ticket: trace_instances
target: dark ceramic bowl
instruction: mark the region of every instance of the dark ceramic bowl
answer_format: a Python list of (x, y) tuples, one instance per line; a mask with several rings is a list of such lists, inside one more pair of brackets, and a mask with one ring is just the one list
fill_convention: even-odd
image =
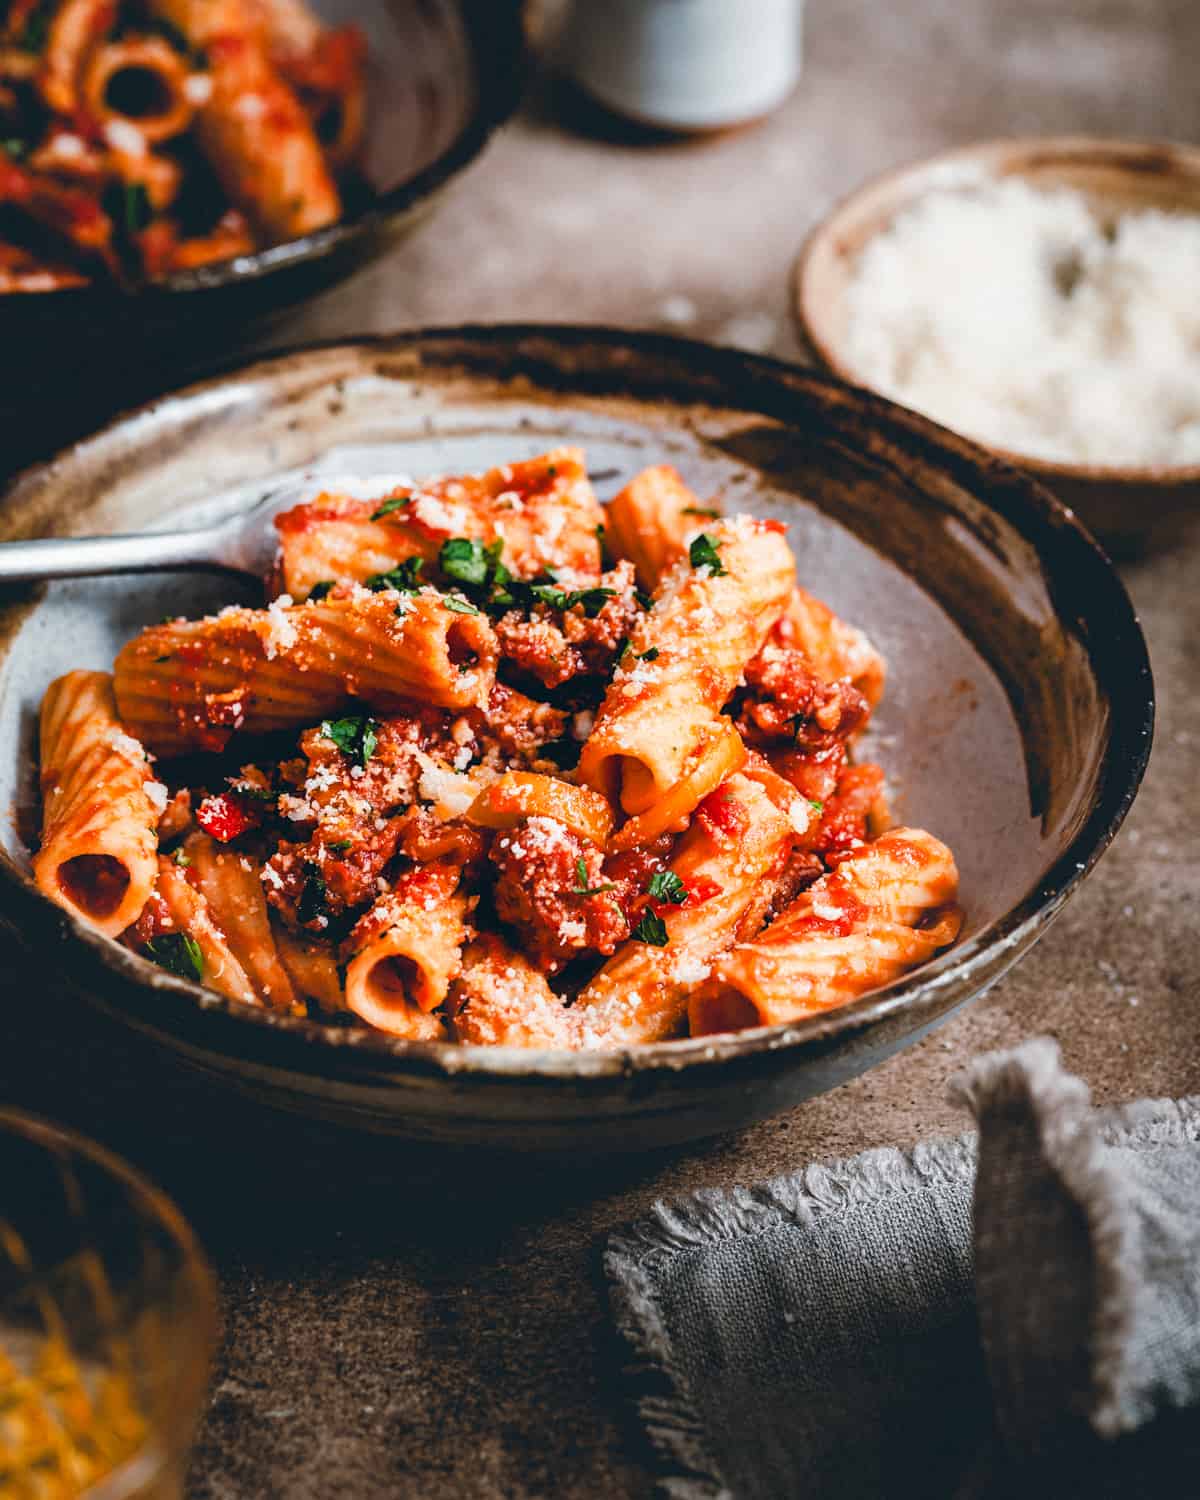
[(36, 831), (35, 727), (38, 701), (50, 678), (74, 666), (108, 667), (120, 642), (167, 610), (207, 610), (234, 597), (229, 580), (182, 575), (57, 584), (12, 596), (0, 617), (0, 792), (17, 812), (0, 830), (4, 911), (43, 957), (110, 1012), (201, 1068), (256, 1096), (311, 1113), (421, 1138), (555, 1149), (643, 1148), (729, 1130), (835, 1086), (916, 1038), (993, 983), (1040, 934), (1113, 837), (1135, 794), (1149, 753), (1154, 696), (1144, 641), (1122, 585), (1085, 530), (1039, 486), (970, 444), (885, 401), (780, 363), (667, 338), (587, 329), (503, 328), (441, 331), (288, 353), (156, 402), (18, 479), (0, 512), (0, 535), (131, 530), (244, 506), (279, 478), (323, 454), (334, 470), (370, 465), (415, 473), (480, 467), (567, 441), (584, 444), (605, 497), (643, 464), (670, 460), (703, 495), (721, 490), (729, 507), (787, 519), (802, 580), (872, 636), (892, 663), (891, 681), (868, 746), (889, 766), (896, 815), (944, 837), (959, 858), (967, 922), (958, 945), (909, 977), (846, 1008), (799, 1024), (613, 1052), (572, 1053), (408, 1043), (364, 1030), (335, 1029), (236, 1004), (169, 975), (77, 925), (31, 886), (29, 848)]
[(258, 324), (329, 287), (403, 238), (434, 207), (448, 183), (481, 152), (496, 127), (511, 114), (519, 97), (523, 55), (521, 0), (313, 0), (314, 9), (332, 25), (353, 20), (366, 31), (369, 51), (367, 150), (363, 169), (373, 191), (349, 207), (342, 221), (301, 238), (229, 261), (176, 274), (130, 293), (99, 284), (52, 293), (0, 296), (0, 348), (20, 355), (0, 362), (0, 396), (20, 397), (32, 383), (48, 382), (60, 397), (63, 383), (100, 384), (166, 350), (178, 372), (182, 362), (246, 340)]
[[(844, 354), (847, 288), (864, 247), (924, 194), (952, 187), (974, 187), (989, 179), (1017, 177), (1036, 189), (1070, 189), (1083, 195), (1100, 221), (1111, 224), (1122, 214), (1150, 209), (1194, 215), (1200, 211), (1200, 148), (1188, 145), (1083, 137), (998, 140), (966, 146), (884, 174), (856, 190), (813, 230), (797, 261), (793, 277), (793, 303), (801, 337), (826, 371), (853, 383), (860, 377)], [(1115, 556), (1129, 557), (1171, 543), (1200, 523), (1200, 465), (1107, 465), (1048, 460), (990, 445), (991, 452), (1029, 472), (1082, 517)]]

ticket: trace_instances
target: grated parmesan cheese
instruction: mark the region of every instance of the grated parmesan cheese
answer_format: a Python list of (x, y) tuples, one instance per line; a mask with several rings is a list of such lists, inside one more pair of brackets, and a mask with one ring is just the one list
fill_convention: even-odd
[(183, 92), (186, 99), (195, 107), (201, 107), (210, 101), (213, 90), (213, 84), (211, 76), (206, 73), (194, 73), (187, 76), (183, 84)]
[(118, 729), (112, 729), (107, 736), (107, 742), (114, 751), (125, 759), (139, 765), (150, 758), (139, 741), (133, 737)]
[(930, 192), (869, 243), (859, 259), (847, 293), (847, 359), (861, 380), (944, 423), (986, 442), (1046, 460), (1109, 464), (1180, 464), (1200, 461), (1200, 215), (1143, 211), (1124, 214), (1111, 227), (1099, 221), (1082, 194), (1068, 190), (1041, 192), (1016, 179)]
[(711, 965), (694, 955), (683, 953), (678, 958), (672, 971), (672, 977), (675, 982), (685, 985), (696, 985), (705, 980), (711, 972)]
[(147, 147), (145, 138), (137, 126), (128, 121), (118, 118), (113, 118), (104, 123), (103, 132), (108, 143), (114, 150), (136, 158), (147, 155)]
[(144, 790), (152, 807), (160, 814), (165, 811), (168, 801), (168, 790), (166, 786), (156, 780), (149, 780), (144, 783)]
[(297, 641), (297, 631), (295, 622), (284, 612), (294, 604), (290, 594), (282, 594), (270, 603), (267, 609), (267, 627), (264, 639), (264, 651), (268, 660), (273, 660), (278, 654), (285, 653), (294, 647)]

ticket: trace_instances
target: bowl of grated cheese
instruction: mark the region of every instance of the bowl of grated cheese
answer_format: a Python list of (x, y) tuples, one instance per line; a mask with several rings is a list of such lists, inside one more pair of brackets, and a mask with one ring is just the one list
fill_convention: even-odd
[(839, 205), (810, 235), (795, 266), (792, 297), (801, 335), (820, 364), (845, 380), (878, 392), (974, 440), (1040, 479), (1087, 522), (1115, 553), (1126, 555), (1171, 541), (1200, 515), (1200, 204), (1200, 148), (1162, 143), (1058, 138), (988, 142), (955, 150), (872, 180)]

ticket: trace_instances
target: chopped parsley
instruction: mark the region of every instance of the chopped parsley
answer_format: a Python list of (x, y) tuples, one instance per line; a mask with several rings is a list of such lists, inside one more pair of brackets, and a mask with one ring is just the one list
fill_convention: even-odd
[(464, 597), (456, 594), (444, 596), (441, 601), (444, 607), (451, 612), (470, 615), (477, 615), (481, 612), (476, 606)]
[(588, 874), (585, 860), (581, 857), (576, 860), (576, 884), (567, 894), (585, 897), (608, 892), (615, 889), (615, 885), (611, 882), (592, 887), (587, 884)]
[(638, 654), (638, 660), (652, 662), (658, 659), (660, 652), (658, 647), (652, 647), (645, 652)]
[(727, 572), (718, 555), (718, 544), (708, 533), (703, 533), (693, 539), (689, 548), (689, 556), (691, 564), (694, 568), (708, 567), (713, 577), (723, 575)]
[(656, 947), (664, 947), (668, 945), (669, 940), (665, 924), (662, 919), (653, 913), (647, 911), (630, 934), (634, 939)]
[(682, 514), (707, 518), (718, 518), (722, 515), (719, 510), (707, 507), (690, 506), (683, 509)]
[(674, 872), (667, 870), (653, 874), (647, 887), (647, 893), (652, 900), (665, 904), (682, 905), (687, 901), (688, 893), (686, 885)]
[(17, 138), (8, 138), (0, 142), (0, 148), (12, 161), (20, 161), (27, 155), (29, 148), (26, 142)]
[(204, 976), (204, 960), (202, 951), (198, 943), (191, 935), (183, 932), (169, 932), (151, 939), (145, 946), (145, 954), (160, 966), (179, 977), (201, 981)]
[(823, 815), (824, 811), (824, 802), (819, 800), (809, 799), (809, 807), (819, 816)]
[(595, 525), (594, 529), (594, 533), (598, 541), (603, 545), (606, 537), (606, 525), (602, 522)]
[(643, 609), (648, 610), (653, 609), (653, 599), (651, 595), (639, 589), (635, 589), (635, 597), (637, 602)]
[(365, 587), (372, 591), (395, 590), (401, 592), (414, 592), (421, 586), (419, 577), (425, 560), (419, 556), (414, 556), (386, 571), (369, 576), (365, 581)]
[(341, 853), (345, 852), (351, 848), (353, 842), (350, 838), (328, 843), (327, 848), (332, 852)]
[(489, 551), (481, 541), (458, 537), (447, 540), (443, 545), (439, 555), (439, 566), (446, 576), (466, 585), (481, 587), (487, 582), (490, 562)]
[(308, 595), (307, 602), (321, 602), (331, 591), (335, 585), (334, 580), (322, 580), (314, 584)]
[(336, 720), (324, 720), (321, 725), (321, 734), (335, 745), (346, 757), (365, 767), (376, 749), (379, 725), (377, 720), (364, 716), (349, 716)]
[(153, 212), (146, 186), (141, 182), (130, 182), (125, 184), (121, 204), (121, 220), (127, 235), (134, 235), (145, 229), (153, 217)]
[(620, 665), (626, 655), (631, 649), (631, 644), (628, 637), (624, 637), (618, 647), (614, 659), (614, 665)]
[(48, 38), (52, 7), (51, 0), (42, 0), (41, 4), (37, 5), (30, 14), (20, 35), (17, 39), (17, 45), (21, 50), (33, 53), (39, 53), (43, 51)]
[(307, 924), (324, 915), (326, 888), (326, 882), (320, 870), (313, 864), (306, 865), (305, 881), (297, 907), (297, 916), (301, 924)]
[(370, 516), (370, 521), (378, 521), (411, 503), (411, 494), (407, 494), (400, 496), (392, 496), (385, 500)]
[(183, 847), (179, 846), (174, 851), (172, 857), (174, 863), (178, 866), (184, 868), (191, 867), (192, 861), (185, 851)]

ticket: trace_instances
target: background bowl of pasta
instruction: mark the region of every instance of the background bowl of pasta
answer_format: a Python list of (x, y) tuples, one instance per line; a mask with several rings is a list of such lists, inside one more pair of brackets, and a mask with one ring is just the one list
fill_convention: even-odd
[(182, 360), (224, 349), (269, 315), (317, 293), (393, 243), (430, 210), (447, 184), (476, 156), (516, 104), (521, 80), (524, 32), (516, 0), (16, 0), (0, 20), (0, 343), (23, 351), (21, 361), (6, 361), (0, 387), (19, 394), (40, 378), (92, 380), (101, 368), (107, 382), (166, 349), (177, 377)]
[[(172, 574), (11, 589), (3, 613), (0, 784), (15, 814), (0, 836), (6, 916), (81, 992), (182, 1059), (270, 1103), (416, 1138), (534, 1149), (636, 1149), (730, 1130), (834, 1086), (912, 1041), (988, 987), (1034, 942), (1112, 839), (1135, 794), (1149, 753), (1154, 697), (1145, 645), (1120, 581), (1086, 532), (1039, 486), (965, 441), (871, 395), (770, 360), (652, 335), (519, 327), (448, 330), (296, 351), (168, 397), (18, 478), (5, 498), (4, 538), (160, 528), (237, 513), (274, 485), (307, 474), (315, 496), (281, 517), (282, 553), (269, 595), (242, 578)], [(61, 828), (108, 823), (118, 799), (134, 822), (163, 922), (136, 935), (101, 887), (53, 886)], [(348, 901), (367, 914), (331, 958), (324, 926), (346, 870), (294, 863), (297, 840), (324, 839), (331, 861), (374, 836), (404, 838), (351, 874), (388, 877)], [(177, 787), (214, 786), (197, 762), (262, 731), (287, 731), (275, 760), (235, 769), (223, 792), (177, 801)], [(419, 744), (419, 772), (378, 819), (369, 799), (399, 735)], [(570, 836), (553, 943), (537, 925), (543, 854)], [(264, 796), (297, 827), (269, 858), (255, 841)], [(346, 684), (370, 704), (385, 672), (400, 672), (402, 708), (349, 713)], [(326, 828), (321, 808), (344, 793), (364, 796), (362, 830)], [(336, 474), (390, 474), (385, 498), (339, 498)], [(489, 766), (488, 734), (529, 755), (522, 772)], [(596, 949), (567, 1006), (560, 989), (583, 945)], [(305, 999), (282, 1002), (264, 964), (278, 964)], [(270, 953), (237, 935), (250, 901)], [(607, 902), (624, 925), (607, 946), (599, 920)], [(442, 963), (444, 1005), (422, 997)]]

